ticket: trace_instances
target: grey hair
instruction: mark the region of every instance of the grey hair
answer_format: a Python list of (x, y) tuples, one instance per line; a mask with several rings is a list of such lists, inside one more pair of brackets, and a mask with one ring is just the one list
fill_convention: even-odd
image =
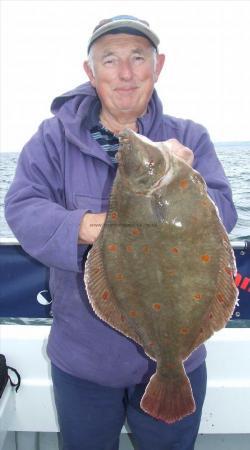
[(93, 73), (94, 75), (94, 65), (93, 50), (92, 52), (93, 48), (94, 47), (91, 47), (89, 53), (88, 57), (88, 61), (87, 62), (89, 66)]

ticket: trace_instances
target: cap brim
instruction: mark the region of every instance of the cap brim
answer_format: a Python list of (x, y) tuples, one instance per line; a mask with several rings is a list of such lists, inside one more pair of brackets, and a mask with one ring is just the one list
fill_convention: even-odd
[(95, 41), (102, 36), (116, 30), (122, 29), (126, 29), (130, 30), (131, 35), (133, 30), (139, 32), (151, 41), (155, 48), (159, 47), (158, 46), (160, 41), (157, 35), (148, 27), (141, 22), (133, 20), (122, 19), (107, 23), (98, 28), (93, 34), (90, 39), (88, 45), (88, 53), (90, 48)]

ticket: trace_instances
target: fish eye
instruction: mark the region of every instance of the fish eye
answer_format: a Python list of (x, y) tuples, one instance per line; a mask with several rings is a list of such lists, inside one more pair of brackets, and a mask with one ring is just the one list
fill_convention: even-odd
[(164, 160), (161, 158), (157, 158), (155, 159), (151, 158), (145, 162), (145, 166), (147, 167), (148, 171), (149, 174), (152, 175), (155, 173), (159, 174), (164, 173), (165, 167)]

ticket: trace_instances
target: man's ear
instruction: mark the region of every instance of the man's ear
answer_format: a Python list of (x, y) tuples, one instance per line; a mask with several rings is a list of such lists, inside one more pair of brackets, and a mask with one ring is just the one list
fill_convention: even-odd
[(93, 87), (95, 87), (95, 78), (92, 70), (90, 66), (89, 61), (84, 61), (83, 66), (84, 70), (88, 77)]
[(165, 55), (163, 54), (157, 54), (156, 56), (157, 60), (156, 58), (155, 75), (155, 80), (153, 81), (157, 82), (160, 74), (164, 65), (165, 61)]

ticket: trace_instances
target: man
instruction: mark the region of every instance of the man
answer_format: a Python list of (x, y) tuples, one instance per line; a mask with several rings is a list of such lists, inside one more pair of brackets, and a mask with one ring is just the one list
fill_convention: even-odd
[(50, 288), (53, 299), (53, 322), (48, 344), (48, 354), (52, 362), (52, 376), (57, 410), (64, 450), (118, 450), (120, 431), (126, 418), (139, 450), (192, 450), (197, 436), (206, 387), (205, 347), (200, 345), (185, 362), (185, 368), (191, 383), (196, 403), (196, 412), (170, 426), (141, 411), (139, 404), (149, 378), (155, 372), (155, 363), (146, 356), (142, 348), (101, 321), (90, 307), (83, 283), (83, 272), (89, 245), (95, 241), (105, 220), (109, 196), (117, 167), (114, 156), (118, 147), (117, 134), (125, 128), (130, 128), (154, 141), (169, 140), (172, 151), (201, 173), (207, 183), (209, 194), (217, 205), (221, 218), (229, 232), (235, 224), (236, 216), (229, 185), (206, 130), (192, 121), (178, 119), (163, 114), (162, 105), (154, 88), (164, 63), (164, 55), (158, 53), (159, 39), (146, 22), (130, 16), (119, 16), (102, 22), (95, 28), (88, 45), (88, 60), (83, 64), (90, 81), (55, 99), (52, 104), (53, 118), (44, 121), (37, 132), (25, 146), (20, 156), (14, 181), (6, 197), (6, 218), (24, 249), (50, 268)]

